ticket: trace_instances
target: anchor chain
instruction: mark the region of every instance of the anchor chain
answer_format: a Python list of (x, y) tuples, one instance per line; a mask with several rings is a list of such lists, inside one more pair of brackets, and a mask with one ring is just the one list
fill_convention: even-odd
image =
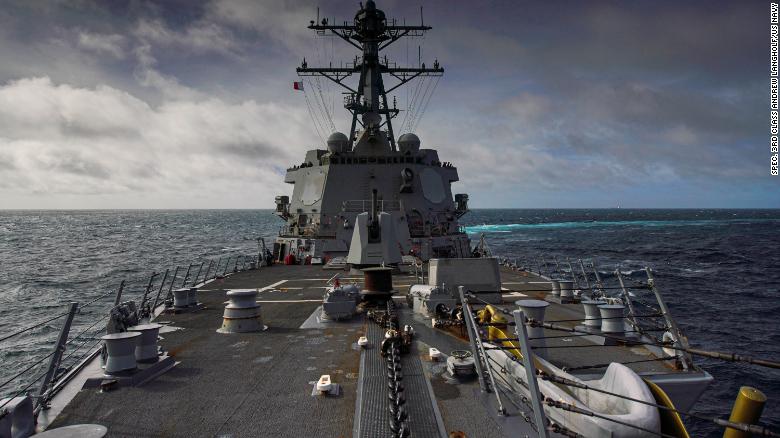
[(403, 375), (401, 361), (401, 352), (407, 352), (411, 343), (411, 330), (407, 327), (401, 334), (394, 301), (391, 299), (387, 301), (385, 312), (373, 311), (369, 316), (371, 320), (385, 327), (386, 331), (385, 339), (381, 342), (380, 353), (385, 359), (387, 370), (386, 374), (387, 378), (389, 405), (389, 426), (395, 438), (404, 438), (409, 437), (411, 433), (408, 422), (408, 412), (406, 406), (406, 399), (404, 394)]

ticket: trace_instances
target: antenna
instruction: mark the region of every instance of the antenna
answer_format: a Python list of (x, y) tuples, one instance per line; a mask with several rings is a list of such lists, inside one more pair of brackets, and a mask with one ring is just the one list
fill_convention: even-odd
[[(336, 25), (335, 17), (330, 23), (325, 19), (320, 20), (319, 7), (317, 11), (317, 21), (311, 22), (308, 28), (314, 30), (319, 34), (329, 32), (359, 50), (362, 56), (351, 65), (347, 64), (340, 67), (311, 67), (305, 64), (295, 70), (299, 76), (321, 76), (343, 87), (348, 91), (344, 106), (352, 115), (349, 139), (349, 150), (352, 150), (358, 129), (366, 133), (369, 142), (376, 141), (379, 134), (385, 129), (391, 152), (397, 150), (393, 130), (392, 119), (400, 114), (394, 100), (392, 108), (388, 103), (388, 93), (416, 78), (431, 76), (440, 76), (444, 73), (441, 66), (434, 64), (434, 68), (427, 68), (422, 61), (421, 47), (418, 46), (418, 67), (399, 67), (390, 59), (380, 56), (380, 52), (403, 37), (419, 37), (432, 28), (422, 25), (398, 25), (398, 20), (386, 18), (384, 12), (375, 8), (372, 1), (370, 9), (362, 5), (353, 22), (345, 21), (343, 25)], [(354, 74), (361, 76), (357, 86), (347, 84), (346, 79)], [(387, 88), (384, 83), (383, 75), (391, 77), (398, 82)], [(424, 18), (422, 6), (420, 12), (421, 24)]]

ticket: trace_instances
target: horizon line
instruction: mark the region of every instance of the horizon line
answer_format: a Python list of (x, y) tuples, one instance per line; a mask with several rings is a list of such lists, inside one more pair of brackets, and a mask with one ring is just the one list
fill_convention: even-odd
[[(476, 207), (468, 210), (470, 211), (485, 210), (780, 210), (780, 207), (619, 207), (512, 207)], [(275, 208), (0, 208), (0, 212), (48, 211), (273, 211)]]

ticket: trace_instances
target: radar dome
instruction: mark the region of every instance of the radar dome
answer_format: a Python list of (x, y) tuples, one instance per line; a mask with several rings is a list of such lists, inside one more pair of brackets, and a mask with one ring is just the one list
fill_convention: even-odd
[(327, 142), (328, 150), (332, 153), (339, 153), (347, 151), (348, 147), (349, 141), (347, 137), (344, 133), (338, 132), (334, 132), (328, 137)]
[(399, 148), (402, 153), (415, 153), (419, 151), (420, 147), (420, 140), (418, 136), (412, 133), (405, 133), (399, 137), (398, 142)]

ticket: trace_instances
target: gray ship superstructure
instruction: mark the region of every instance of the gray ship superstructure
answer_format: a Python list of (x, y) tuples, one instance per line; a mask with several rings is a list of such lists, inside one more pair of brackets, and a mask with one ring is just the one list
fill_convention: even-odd
[[(297, 69), (298, 75), (323, 77), (346, 89), (344, 107), (351, 113), (351, 127), (348, 135), (336, 131), (327, 138), (327, 148), (308, 151), (302, 163), (286, 170), (285, 182), (294, 184), (292, 196), (276, 196), (276, 214), (286, 221), (274, 246), (274, 257), (281, 262), (290, 254), (299, 259), (320, 259), (324, 261), (348, 254), (356, 216), (369, 210), (372, 192), (376, 190), (380, 210), (392, 216), (402, 253), (416, 256), (424, 260), (439, 257), (467, 257), (470, 251), (468, 236), (459, 229), (458, 220), (468, 209), (468, 195), (451, 193), (451, 183), (458, 181), (458, 170), (449, 163), (441, 161), (436, 150), (423, 148), (417, 135), (408, 132), (395, 139), (392, 120), (402, 112), (394, 104), (389, 105), (388, 93), (420, 77), (443, 75), (443, 69), (436, 60), (430, 68), (423, 63), (415, 67), (398, 67), (381, 54), (382, 50), (403, 37), (420, 36), (431, 28), (424, 25), (397, 25), (370, 1), (356, 15), (354, 21), (330, 25), (326, 19), (311, 22), (309, 28), (319, 33), (329, 33), (356, 47), (361, 55), (345, 67), (312, 67), (305, 62)], [(356, 87), (346, 82), (353, 74), (359, 76)], [(383, 80), (391, 77), (395, 84), (388, 89)]]

